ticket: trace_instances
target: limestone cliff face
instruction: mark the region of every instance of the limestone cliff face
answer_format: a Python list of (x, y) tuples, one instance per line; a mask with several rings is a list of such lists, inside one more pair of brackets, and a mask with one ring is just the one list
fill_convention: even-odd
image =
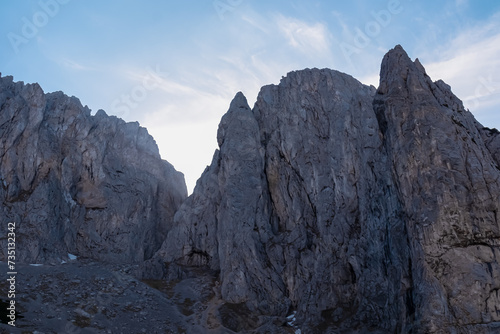
[(222, 299), (229, 304), (236, 304), (258, 314), (283, 316), (297, 310), (297, 322), (307, 333), (348, 330), (364, 333), (450, 333), (492, 333), (500, 328), (500, 172), (499, 167), (500, 137), (497, 131), (482, 127), (442, 81), (432, 82), (418, 60), (413, 63), (399, 45), (386, 55), (382, 64), (379, 89), (366, 86), (349, 76), (332, 70), (309, 69), (290, 73), (277, 85), (263, 86), (254, 107), (250, 109), (243, 95), (238, 93), (220, 124), (217, 136), (219, 147), (192, 194), (175, 215), (173, 227), (155, 258), (166, 267), (150, 266), (148, 275), (153, 275), (153, 268), (167, 277), (180, 277), (185, 267), (205, 267), (217, 272)]
[(385, 56), (382, 65), (380, 87), (374, 100), (374, 107), (383, 137), (383, 145), (392, 164), (388, 166), (397, 186), (397, 195), (403, 209), (411, 261), (412, 284), (411, 291), (416, 317), (421, 323), (418, 327), (425, 331), (436, 332), (443, 329), (477, 332), (486, 331), (486, 324), (500, 323), (500, 261), (500, 223), (499, 219), (500, 199), (500, 171), (497, 156), (499, 146), (496, 132), (482, 128), (472, 115), (451, 92), (450, 87), (441, 81), (432, 83), (419, 62), (412, 63), (401, 48), (397, 48)]
[(170, 227), (174, 213), (187, 194), (183, 176), (167, 162), (161, 160), (155, 141), (138, 123), (127, 123), (115, 117), (108, 117), (103, 110), (94, 115), (74, 97), (69, 97), (60, 92), (45, 94), (37, 84), (25, 85), (21, 82), (13, 82), (13, 77), (2, 77), (0, 81), (0, 195), (2, 202), (0, 231), (0, 257), (5, 260), (7, 222), (16, 222), (16, 253), (18, 262), (39, 263), (55, 263), (67, 258), (68, 252), (105, 261), (124, 262), (137, 262), (149, 258), (158, 250)]

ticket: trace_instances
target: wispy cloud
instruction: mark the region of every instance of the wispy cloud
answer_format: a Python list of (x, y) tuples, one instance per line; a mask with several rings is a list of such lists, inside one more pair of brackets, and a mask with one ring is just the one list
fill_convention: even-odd
[(469, 77), (474, 74), (494, 74), (500, 70), (500, 22), (473, 28), (463, 32), (443, 48), (440, 59), (434, 63), (427, 66), (434, 72), (449, 77), (457, 78), (462, 77)]
[(84, 71), (96, 70), (95, 68), (88, 66), (85, 65), (74, 60), (63, 58), (60, 62), (64, 67), (69, 68), (73, 70)]
[(493, 106), (500, 106), (500, 12), (484, 24), (473, 27), (463, 31), (441, 49), (438, 56), (434, 55), (429, 56), (434, 60), (426, 65), (427, 71), (434, 80), (441, 78), (452, 86), (453, 92), (462, 99), (466, 107), (471, 109), (479, 118)]
[(266, 34), (269, 34), (269, 28), (265, 21), (262, 20), (262, 18), (255, 15), (251, 15), (255, 13), (252, 13), (249, 15), (242, 15), (241, 19), (262, 32)]
[(288, 41), (288, 44), (306, 54), (313, 56), (324, 56), (329, 53), (331, 41), (331, 37), (326, 25), (318, 22), (310, 24), (307, 23), (298, 19), (286, 17), (282, 15), (277, 15), (276, 20), (279, 29)]
[(468, 5), (468, 0), (455, 0), (455, 6), (459, 9), (463, 9), (467, 7)]

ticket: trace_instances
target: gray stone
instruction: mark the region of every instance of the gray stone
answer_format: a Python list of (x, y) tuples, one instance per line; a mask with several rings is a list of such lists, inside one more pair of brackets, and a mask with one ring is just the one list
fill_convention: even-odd
[(500, 223), (498, 217), (500, 202), (500, 175), (497, 162), (493, 156), (494, 140), (486, 144), (472, 115), (451, 92), (450, 88), (441, 82), (433, 83), (422, 68), (412, 62), (401, 47), (397, 47), (384, 57), (381, 73), (381, 84), (374, 101), (374, 107), (380, 123), (385, 125), (381, 128), (384, 139), (384, 146), (392, 163), (390, 167), (393, 178), (398, 186), (398, 197), (404, 211), (411, 265), (412, 282), (410, 290), (419, 332), (460, 331), (465, 332), (466, 326), (478, 328), (500, 320), (497, 310), (500, 281), (500, 266), (498, 260), (500, 241)]
[(478, 123), (480, 133), (486, 145), (497, 165), (497, 168), (500, 169), (500, 132), (496, 129), (491, 129), (486, 127), (482, 127)]
[[(35, 263), (59, 263), (67, 258), (68, 252), (80, 256), (115, 262), (140, 262), (151, 257), (157, 251), (169, 230), (175, 212), (187, 195), (183, 175), (175, 170), (168, 162), (161, 160), (155, 141), (138, 123), (127, 123), (115, 117), (108, 117), (103, 110), (94, 115), (74, 97), (69, 97), (60, 92), (45, 94), (37, 83), (25, 85), (21, 82), (13, 82), (13, 77), (2, 77), (0, 82), (0, 197), (2, 201), (0, 230), (2, 235), (7, 235), (7, 222), (16, 222), (16, 257), (18, 262)], [(0, 243), (0, 259), (6, 259), (7, 239), (1, 238)]]
[[(126, 123), (101, 111), (94, 116), (75, 99), (60, 93), (44, 94), (39, 86), (13, 82), (11, 77), (0, 78), (0, 196), (2, 200), (0, 233), (6, 235), (9, 221), (16, 222), (18, 259), (31, 263), (57, 262), (70, 253), (109, 262), (134, 262), (127, 272), (142, 272), (143, 278), (164, 278), (168, 281), (147, 281), (163, 292), (150, 299), (124, 274), (113, 271), (114, 282), (81, 269), (82, 282), (56, 277), (55, 288), (68, 285), (69, 296), (85, 296), (80, 285), (95, 285), (106, 294), (113, 293), (123, 299), (120, 303), (98, 295), (112, 317), (133, 312), (142, 319), (146, 304), (162, 299), (165, 310), (175, 320), (166, 327), (182, 331), (284, 333), (300, 329), (305, 333), (497, 333), (500, 327), (500, 132), (480, 125), (443, 81), (432, 82), (419, 60), (412, 61), (399, 45), (383, 58), (378, 89), (366, 86), (348, 75), (328, 69), (307, 69), (290, 73), (277, 85), (263, 86), (252, 110), (241, 92), (237, 94), (220, 123), (216, 137), (219, 147), (188, 199), (182, 175), (160, 158), (154, 140), (136, 123)], [(38, 272), (66, 272), (64, 267), (25, 267), (32, 272), (30, 280), (45, 285), (53, 278)], [(153, 327), (159, 320), (153, 316), (160, 307), (146, 308)], [(78, 259), (64, 266), (101, 266)], [(0, 258), (6, 259), (7, 239), (0, 239)], [(61, 302), (52, 293), (41, 300), (48, 305)], [(74, 307), (91, 314), (77, 302)]]
[[(193, 194), (182, 204), (174, 219), (174, 225), (160, 250), (145, 268), (145, 275), (160, 275), (172, 279), (191, 275), (193, 266), (217, 272), (222, 298), (229, 306), (247, 310), (251, 314), (284, 318), (296, 310), (296, 325), (306, 332), (336, 332), (344, 330), (365, 333), (413, 332), (418, 333), (489, 333), (498, 328), (500, 276), (500, 224), (498, 218), (500, 189), (500, 175), (498, 167), (499, 137), (496, 131), (483, 128), (443, 81), (432, 82), (418, 60), (413, 63), (401, 47), (397, 46), (383, 59), (379, 89), (366, 86), (349, 76), (332, 70), (309, 69), (289, 73), (279, 84), (262, 87), (253, 110), (239, 92), (221, 121), (217, 136), (219, 149), (198, 182)], [(231, 328), (248, 328), (249, 323), (229, 323)]]

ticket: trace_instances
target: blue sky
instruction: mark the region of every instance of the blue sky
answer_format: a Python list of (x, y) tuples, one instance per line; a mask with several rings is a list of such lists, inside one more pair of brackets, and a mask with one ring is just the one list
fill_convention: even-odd
[(397, 44), (401, 44), (412, 58), (419, 58), (433, 80), (442, 79), (452, 86), (453, 90), (484, 126), (500, 128), (500, 1), (492, 0), (475, 1), (467, 0), (311, 1), (209, 0), (203, 1), (119, 0), (1, 0), (0, 5), (0, 73), (14, 76), (15, 81), (38, 82), (46, 92), (62, 90), (67, 94), (76, 96), (95, 113), (99, 108), (128, 121), (139, 121), (157, 141), (162, 157), (184, 173), (190, 192), (206, 165), (210, 164), (216, 145), (217, 125), (237, 91), (243, 91), (252, 107), (261, 86), (278, 82), (289, 71), (315, 67), (335, 69), (352, 75), (363, 83), (377, 85), (380, 63), (384, 54)]

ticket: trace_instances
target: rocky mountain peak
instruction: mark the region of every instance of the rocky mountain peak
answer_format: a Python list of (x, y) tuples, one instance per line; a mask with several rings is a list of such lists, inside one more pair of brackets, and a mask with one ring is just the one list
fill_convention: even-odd
[(230, 104), (230, 108), (229, 109), (220, 122), (217, 134), (217, 139), (219, 147), (221, 147), (226, 137), (234, 138), (240, 136), (244, 136), (247, 131), (251, 128), (253, 123), (255, 120), (247, 101), (246, 97), (239, 91), (235, 96)]
[(246, 98), (242, 92), (238, 92), (233, 99), (230, 104), (230, 108), (229, 108), (228, 112), (230, 112), (237, 109), (241, 109), (250, 110), (248, 103)]
[[(12, 77), (1, 77), (0, 82), (0, 179), (4, 187), (0, 187), (2, 231), (7, 228), (7, 221), (16, 222), (19, 239), (18, 244), (17, 261), (27, 263), (59, 263), (67, 259), (68, 253), (110, 262), (139, 262), (151, 257), (160, 246), (165, 237), (177, 208), (187, 195), (183, 175), (175, 170), (169, 163), (160, 159), (158, 148), (153, 138), (137, 123), (127, 123), (115, 117), (109, 117), (102, 111), (92, 117), (89, 109), (83, 106), (77, 98), (67, 96), (61, 92), (45, 94), (38, 84), (25, 85), (21, 82), (14, 82)], [(3, 238), (1, 254), (5, 255), (7, 240)]]
[(418, 60), (412, 61), (403, 48), (399, 44), (395, 48), (390, 50), (383, 58), (380, 73), (380, 81), (378, 91), (379, 94), (389, 94), (395, 91), (403, 90), (408, 86), (410, 92), (416, 93), (427, 89), (428, 85), (428, 77), (426, 76), (425, 69)]
[[(481, 331), (496, 328), (500, 320), (497, 313), (500, 266), (496, 258), (500, 258), (500, 227), (497, 213), (500, 208), (500, 177), (494, 152), (499, 152), (495, 134), (482, 128), (443, 81), (432, 82), (419, 60), (412, 61), (401, 46), (395, 46), (383, 59), (380, 74), (380, 86), (376, 91), (345, 74), (327, 69), (309, 69), (291, 72), (278, 84), (262, 87), (252, 112), (239, 92), (219, 125), (218, 140), (220, 149), (200, 179), (193, 193), (176, 214), (174, 224), (157, 256), (154, 274), (175, 279), (187, 274), (192, 266), (216, 271), (222, 300), (255, 316), (283, 317), (293, 312), (304, 330), (316, 332), (351, 330), (368, 333), (397, 332)], [(231, 321), (223, 325), (233, 330), (250, 330), (267, 324), (242, 320), (237, 326)]]

